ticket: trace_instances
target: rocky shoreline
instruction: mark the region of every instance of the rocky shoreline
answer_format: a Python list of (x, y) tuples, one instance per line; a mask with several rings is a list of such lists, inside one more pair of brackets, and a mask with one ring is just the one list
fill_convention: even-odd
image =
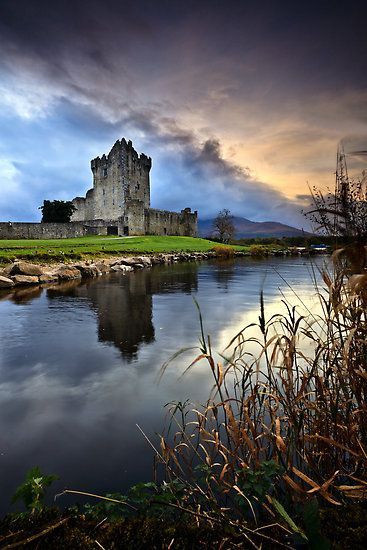
[[(0, 289), (11, 289), (16, 287), (59, 283), (72, 280), (95, 278), (109, 273), (118, 272), (125, 273), (140, 269), (147, 268), (157, 265), (171, 264), (176, 262), (199, 261), (211, 259), (217, 257), (217, 253), (212, 251), (202, 253), (198, 252), (188, 253), (181, 253), (128, 256), (85, 261), (67, 264), (47, 265), (34, 264), (21, 260), (15, 261), (4, 268), (0, 270)], [(245, 254), (240, 253), (241, 256)]]

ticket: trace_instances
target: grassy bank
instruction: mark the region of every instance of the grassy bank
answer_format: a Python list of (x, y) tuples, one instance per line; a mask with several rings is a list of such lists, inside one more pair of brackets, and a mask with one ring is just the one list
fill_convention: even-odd
[[(85, 257), (93, 257), (131, 253), (147, 254), (151, 253), (192, 252), (207, 252), (219, 244), (206, 239), (188, 237), (168, 236), (146, 236), (126, 238), (122, 237), (111, 237), (93, 236), (80, 238), (66, 239), (38, 240), (0, 240), (0, 262), (4, 263), (12, 261), (16, 258), (41, 261), (59, 261), (65, 259), (81, 259)], [(247, 250), (249, 247), (239, 246), (232, 246), (236, 250)]]

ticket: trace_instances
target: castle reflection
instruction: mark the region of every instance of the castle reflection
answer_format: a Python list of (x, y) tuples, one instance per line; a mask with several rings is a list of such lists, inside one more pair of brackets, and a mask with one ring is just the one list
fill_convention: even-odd
[(111, 274), (102, 278), (85, 281), (70, 281), (66, 283), (49, 287), (47, 291), (47, 299), (52, 300), (67, 300), (71, 298), (78, 298), (78, 302), (73, 303), (87, 304), (95, 311), (98, 321), (98, 337), (101, 342), (111, 343), (120, 350), (124, 359), (129, 360), (136, 358), (141, 343), (152, 343), (155, 339), (155, 332), (153, 322), (153, 296), (166, 293), (190, 293), (197, 290), (198, 285), (197, 264), (176, 264), (168, 266), (157, 266), (152, 269), (144, 269), (130, 274)]

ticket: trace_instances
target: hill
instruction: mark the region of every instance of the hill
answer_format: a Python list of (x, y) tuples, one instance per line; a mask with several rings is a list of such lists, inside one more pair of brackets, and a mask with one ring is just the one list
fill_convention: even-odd
[[(301, 236), (308, 233), (291, 226), (277, 222), (270, 221), (262, 222), (255, 222), (245, 218), (233, 216), (233, 221), (235, 228), (235, 239), (248, 238), (266, 238), (270, 237), (275, 238)], [(206, 237), (212, 234), (214, 218), (203, 220), (199, 219), (198, 224), (198, 232), (200, 237)]]

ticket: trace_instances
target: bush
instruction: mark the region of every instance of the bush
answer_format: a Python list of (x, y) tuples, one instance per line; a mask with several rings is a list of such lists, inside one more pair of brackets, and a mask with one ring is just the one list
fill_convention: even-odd
[(235, 255), (235, 251), (232, 247), (228, 246), (214, 246), (211, 250), (216, 253), (217, 257), (222, 258), (231, 258)]
[(263, 246), (259, 245), (251, 245), (250, 248), (250, 252), (251, 256), (258, 257), (263, 257), (268, 254), (267, 253), (266, 249)]

